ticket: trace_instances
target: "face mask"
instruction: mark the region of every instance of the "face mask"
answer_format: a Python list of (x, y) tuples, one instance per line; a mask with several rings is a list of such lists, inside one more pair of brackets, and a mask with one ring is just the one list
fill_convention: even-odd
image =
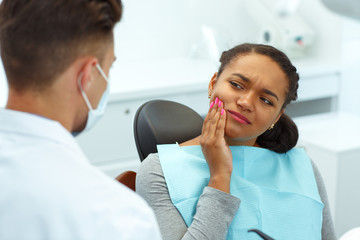
[[(82, 75), (81, 74), (78, 80), (78, 84), (82, 95), (89, 109), (86, 125), (83, 131), (82, 132), (88, 131), (89, 130), (100, 120), (103, 115), (108, 101), (109, 91), (109, 86), (110, 84), (108, 79), (99, 64), (95, 64), (98, 70), (107, 83), (107, 86), (100, 100), (97, 108), (93, 109), (88, 98), (85, 93), (80, 83)], [(77, 136), (81, 132), (73, 132), (72, 134), (73, 136)]]

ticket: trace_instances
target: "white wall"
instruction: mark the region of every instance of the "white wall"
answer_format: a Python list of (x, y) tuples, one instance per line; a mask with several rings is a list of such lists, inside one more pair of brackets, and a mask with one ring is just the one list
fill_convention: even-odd
[[(116, 30), (116, 47), (120, 61), (124, 60), (137, 61), (159, 60), (168, 58), (187, 57), (191, 56), (193, 47), (203, 41), (201, 26), (205, 25), (211, 27), (216, 35), (216, 39), (219, 45), (220, 52), (242, 42), (251, 42), (258, 41), (260, 27), (247, 11), (246, 2), (252, 0), (188, 0), (184, 1), (166, 0), (124, 0), (124, 15), (122, 21)], [(297, 10), (314, 29), (316, 33), (314, 45), (308, 53), (309, 57), (321, 56), (325, 59), (338, 59), (340, 55), (341, 31), (341, 23), (338, 16), (326, 9), (319, 0), (302, 0)]]
[(344, 29), (342, 51), (342, 70), (343, 79), (341, 91), (339, 104), (339, 108), (341, 111), (348, 112), (353, 114), (360, 115), (360, 99), (359, 95), (360, 91), (360, 29), (360, 21), (356, 21), (348, 18), (343, 18), (344, 25)]

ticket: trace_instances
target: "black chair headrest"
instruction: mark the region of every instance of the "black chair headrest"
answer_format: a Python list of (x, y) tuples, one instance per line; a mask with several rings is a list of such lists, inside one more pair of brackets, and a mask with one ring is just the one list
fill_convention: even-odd
[(135, 115), (134, 122), (134, 133), (137, 150), (141, 161), (146, 158), (148, 154), (157, 152), (156, 144), (162, 144), (181, 143), (196, 137), (200, 135), (203, 123), (203, 119), (200, 115), (190, 108), (179, 103), (163, 100), (152, 100), (140, 106)]

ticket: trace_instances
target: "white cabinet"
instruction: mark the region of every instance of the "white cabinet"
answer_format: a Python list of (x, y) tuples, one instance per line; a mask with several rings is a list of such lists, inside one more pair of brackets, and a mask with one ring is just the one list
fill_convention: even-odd
[(360, 117), (342, 113), (329, 113), (296, 118), (295, 121), (299, 127), (300, 137), (298, 145), (304, 147), (312, 160), (316, 163), (322, 175), (327, 190), (330, 208), (334, 220), (335, 228), (338, 238), (347, 231), (360, 225), (360, 207), (359, 209), (360, 195), (359, 187), (360, 177), (359, 171), (360, 167), (360, 143), (359, 139), (360, 133)]

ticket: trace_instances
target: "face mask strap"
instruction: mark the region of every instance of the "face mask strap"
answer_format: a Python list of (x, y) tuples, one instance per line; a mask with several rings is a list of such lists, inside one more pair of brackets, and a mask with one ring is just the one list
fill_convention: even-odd
[(85, 93), (82, 87), (81, 82), (82, 77), (83, 73), (80, 73), (78, 80), (78, 85), (81, 91), (81, 93), (90, 111), (93, 111), (93, 109), (88, 98)]
[(107, 83), (108, 81), (108, 79), (106, 75), (99, 64), (97, 62), (96, 66), (98, 70), (102, 76), (106, 81)]
[[(85, 92), (82, 87), (81, 82), (81, 80), (83, 73), (80, 73), (80, 75), (78, 79), (78, 85), (81, 91), (81, 93), (90, 111), (91, 111), (95, 110), (93, 109), (89, 100), (85, 93)], [(108, 83), (108, 79), (106, 75), (99, 64), (97, 62), (96, 67), (100, 73), (107, 83)]]

